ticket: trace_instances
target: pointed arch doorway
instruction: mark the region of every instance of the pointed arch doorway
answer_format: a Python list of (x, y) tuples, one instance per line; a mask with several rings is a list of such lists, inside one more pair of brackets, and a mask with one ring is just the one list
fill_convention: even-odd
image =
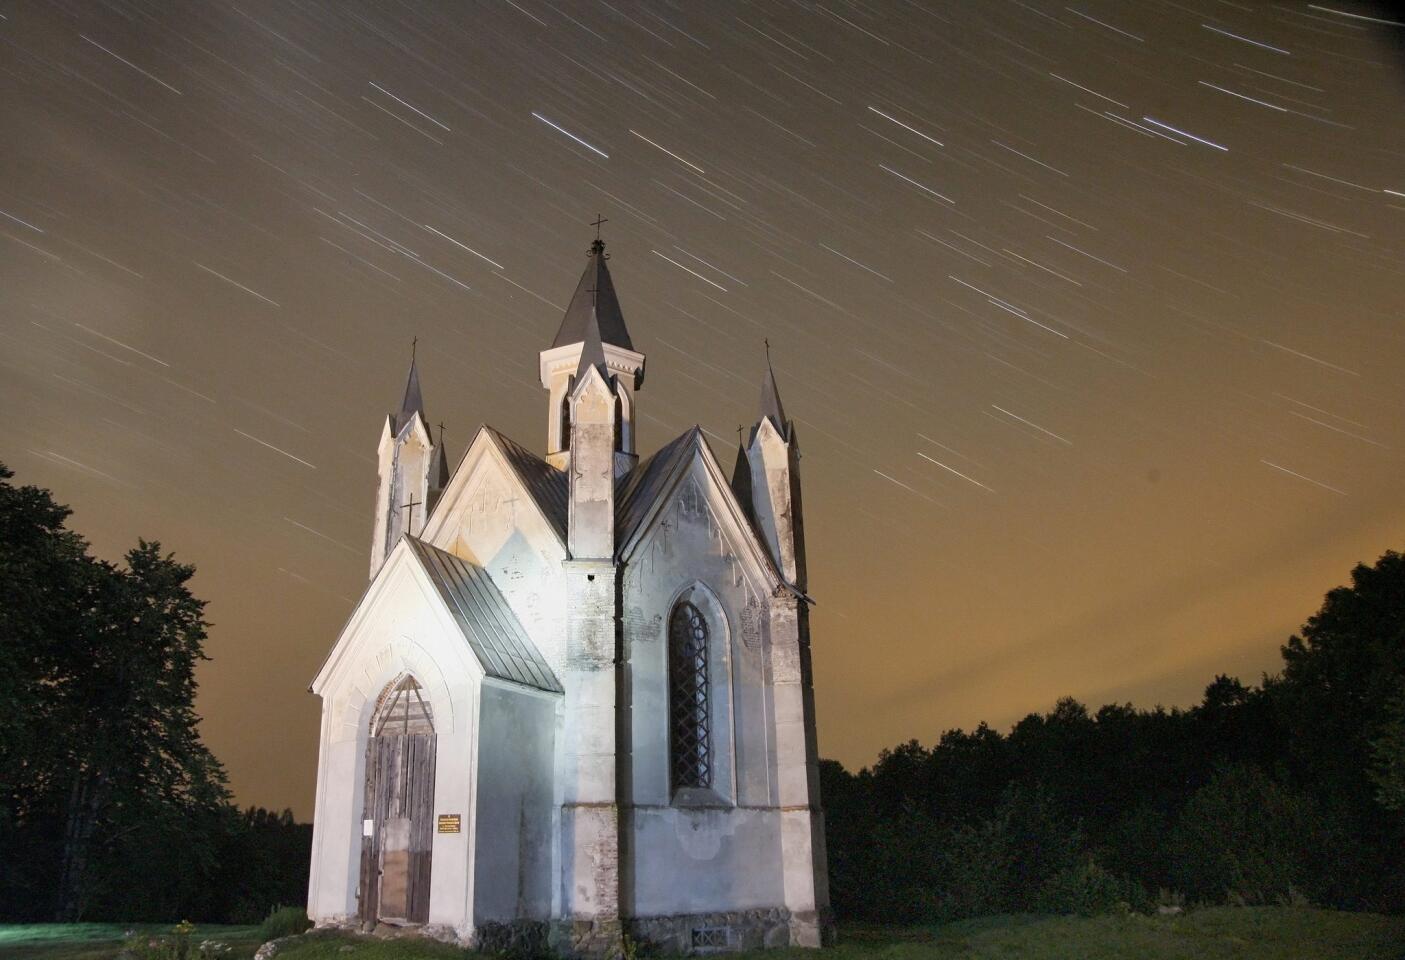
[(420, 924), (428, 921), (437, 735), (431, 705), (419, 683), (408, 674), (388, 684), (372, 717), (366, 752), (360, 897), (360, 919), (366, 923)]

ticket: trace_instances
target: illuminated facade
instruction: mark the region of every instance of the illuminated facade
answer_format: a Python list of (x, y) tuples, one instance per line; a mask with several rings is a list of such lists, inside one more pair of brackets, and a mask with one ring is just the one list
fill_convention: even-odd
[(490, 947), (546, 941), (565, 954), (614, 955), (625, 935), (678, 952), (822, 943), (830, 930), (822, 814), (819, 795), (796, 438), (767, 363), (759, 415), (729, 477), (696, 427), (641, 461), (636, 451), (636, 393), (644, 382), (645, 357), (633, 348), (598, 239), (554, 342), (540, 357), (540, 380), (548, 395), (544, 458), (485, 426), (451, 476), (424, 416), (418, 373), (413, 363), (403, 402), (382, 431), (370, 584), (311, 686), (323, 704), (309, 911), (319, 925), (421, 924), (426, 933)]

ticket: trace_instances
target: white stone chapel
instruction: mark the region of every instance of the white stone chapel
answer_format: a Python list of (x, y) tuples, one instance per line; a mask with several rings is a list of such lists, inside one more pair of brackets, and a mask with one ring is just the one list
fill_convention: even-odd
[(322, 706), (308, 913), (320, 926), (418, 925), (427, 934), (490, 947), (546, 944), (567, 955), (616, 955), (627, 936), (678, 953), (822, 943), (831, 929), (819, 788), (797, 443), (767, 360), (759, 413), (729, 477), (696, 426), (642, 460), (636, 450), (637, 402), (646, 367), (627, 330), (598, 238), (552, 345), (540, 353), (540, 382), (547, 394), (545, 457), (484, 425), (452, 474), (425, 417), (418, 373), (413, 361), (401, 407), (382, 428), (369, 584), (311, 685)]

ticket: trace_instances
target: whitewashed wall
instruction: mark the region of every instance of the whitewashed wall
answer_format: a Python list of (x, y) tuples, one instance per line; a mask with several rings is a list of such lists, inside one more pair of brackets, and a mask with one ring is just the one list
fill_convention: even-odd
[(560, 565), (565, 556), (563, 545), (498, 456), (485, 436), (480, 436), (452, 482), (444, 506), (424, 532), (428, 542), (485, 568), (509, 603), (529, 637), (559, 677), (563, 665), (566, 594)]
[[(712, 912), (780, 905), (785, 902), (780, 865), (780, 814), (775, 809), (764, 625), (768, 589), (745, 552), (743, 537), (701, 462), (694, 462), (643, 539), (625, 571), (623, 595), (630, 709), (630, 796), (634, 804), (629, 912), (637, 917)], [(675, 805), (670, 790), (668, 726), (668, 618), (675, 600), (685, 594), (708, 619), (714, 774), (713, 807)]]
[[(436, 813), (472, 807), (471, 747), (482, 671), (438, 596), (403, 542), (392, 554), (379, 577), (352, 617), (312, 689), (323, 698), (323, 706), (308, 913), (318, 923), (340, 923), (356, 918), (362, 831), (366, 743), (377, 698), (386, 685), (407, 672), (417, 679), (432, 707), (436, 732)], [(432, 857), (430, 922), (464, 929), (470, 923), (468, 882), (472, 853), (468, 840), (468, 816), (464, 835), (435, 835)]]
[(474, 923), (549, 918), (552, 904), (553, 824), (555, 812), (553, 777), (556, 714), (560, 697), (489, 680), (482, 686), (477, 772), (477, 809), (474, 827)]

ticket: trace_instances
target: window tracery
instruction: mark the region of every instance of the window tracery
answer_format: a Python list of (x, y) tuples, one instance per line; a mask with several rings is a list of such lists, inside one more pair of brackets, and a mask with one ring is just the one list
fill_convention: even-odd
[(708, 625), (701, 612), (691, 603), (683, 601), (675, 606), (669, 622), (670, 757), (672, 786), (675, 791), (684, 788), (707, 788), (712, 785), (713, 763), (710, 735), (710, 690), (708, 662)]

